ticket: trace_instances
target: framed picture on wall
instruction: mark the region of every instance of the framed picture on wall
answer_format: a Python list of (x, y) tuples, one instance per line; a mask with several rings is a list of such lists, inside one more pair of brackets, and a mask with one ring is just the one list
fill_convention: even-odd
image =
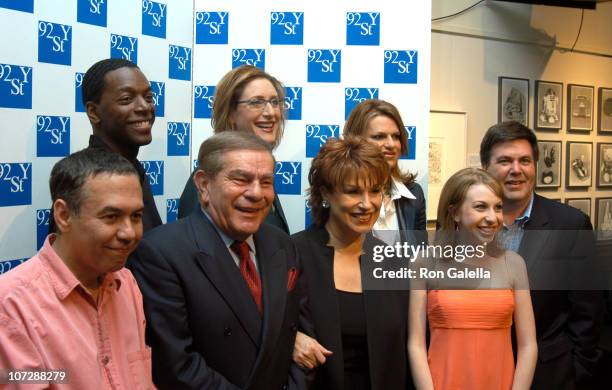
[(600, 188), (612, 188), (612, 143), (597, 143), (596, 185)]
[(562, 142), (558, 141), (539, 140), (538, 143), (539, 155), (539, 159), (536, 166), (536, 188), (558, 188), (561, 184), (561, 180)]
[(566, 199), (565, 203), (570, 206), (576, 208), (580, 210), (590, 218), (591, 216), (591, 198), (566, 198)]
[(567, 122), (568, 130), (573, 131), (588, 132), (592, 131), (593, 125), (593, 105), (594, 87), (581, 85), (568, 84), (567, 100), (568, 102), (567, 116), (568, 116)]
[(607, 133), (612, 134), (612, 88), (608, 88), (600, 87), (598, 90), (598, 131), (601, 133)]
[(537, 130), (559, 130), (562, 128), (563, 84), (561, 83), (535, 80), (535, 98), (534, 121), (534, 128)]
[(595, 225), (596, 235), (598, 240), (612, 240), (612, 198), (596, 198), (595, 203)]
[(529, 115), (528, 111), (529, 107), (529, 79), (505, 77), (502, 76), (498, 78), (498, 122), (515, 120), (529, 127), (528, 121)]
[(592, 184), (592, 173), (593, 147), (592, 143), (586, 142), (567, 142), (566, 163), (566, 187), (571, 188), (590, 187)]

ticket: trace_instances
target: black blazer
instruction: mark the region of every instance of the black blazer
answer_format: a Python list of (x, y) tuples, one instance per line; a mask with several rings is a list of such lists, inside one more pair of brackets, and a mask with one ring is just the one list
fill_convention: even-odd
[[(531, 294), (535, 318), (538, 347), (538, 359), (532, 389), (571, 389), (582, 388), (578, 383), (592, 375), (598, 356), (596, 349), (598, 340), (603, 304), (603, 293), (596, 291), (532, 291)], [(587, 253), (595, 247), (590, 233), (578, 238), (576, 234), (555, 233), (554, 230), (587, 231), (592, 230), (591, 222), (586, 215), (576, 209), (535, 194), (530, 218), (526, 224), (524, 235), (518, 252), (525, 260), (532, 288), (537, 288), (539, 282), (533, 283), (533, 278), (547, 277), (551, 278), (564, 270), (552, 270), (547, 274), (539, 271), (547, 262), (581, 256), (588, 262)]]
[[(308, 318), (302, 318), (302, 330), (316, 338), (320, 344), (333, 352), (324, 365), (317, 368), (310, 388), (318, 390), (335, 390), (344, 388), (344, 364), (339, 310), (333, 274), (333, 248), (326, 245), (329, 240), (329, 235), (325, 228), (313, 226), (308, 229), (292, 236), (299, 255), (303, 259), (304, 282), (307, 286), (308, 306)], [(366, 321), (370, 377), (373, 390), (384, 390), (405, 389), (412, 386), (409, 374), (407, 351), (407, 327), (409, 291), (372, 291), (364, 290), (363, 296)], [(368, 235), (364, 248), (365, 253), (371, 253), (371, 247), (377, 240)], [(362, 263), (362, 281), (366, 276)]]
[(416, 198), (417, 199), (411, 199), (402, 197), (394, 201), (398, 220), (398, 225), (400, 230), (408, 231), (411, 230), (426, 230), (426, 202), (423, 190), (419, 184), (415, 182), (405, 185)]
[[(189, 216), (195, 209), (199, 209), (200, 204), (197, 190), (193, 181), (193, 177), (194, 173), (192, 173), (186, 183), (179, 200), (178, 219)], [(284, 231), (284, 232), (288, 234), (290, 233), (287, 221), (285, 216), (278, 196), (275, 194), (273, 205), (265, 221), (265, 223), (273, 225)]]
[(128, 262), (142, 292), (147, 323), (147, 342), (152, 348), (153, 374), (154, 383), (161, 389), (245, 389), (261, 390), (293, 388), (299, 382), (301, 371), (295, 367), (290, 381), (291, 356), (293, 349), (300, 305), (298, 288), (288, 291), (288, 273), (291, 268), (300, 269), (295, 249), (288, 236), (276, 228), (263, 224), (254, 237), (263, 291), (263, 318), (259, 313), (239, 270), (224, 243), (207, 217), (198, 209), (188, 217), (148, 232)]

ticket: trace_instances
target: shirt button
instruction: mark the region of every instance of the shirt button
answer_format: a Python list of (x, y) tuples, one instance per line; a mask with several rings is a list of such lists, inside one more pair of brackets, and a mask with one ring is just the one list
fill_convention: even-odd
[(230, 336), (232, 333), (232, 329), (229, 327), (225, 327), (224, 330), (224, 335), (226, 336)]
[(104, 365), (108, 364), (110, 359), (109, 358), (109, 357), (105, 355), (105, 356), (102, 357), (101, 361), (103, 365)]

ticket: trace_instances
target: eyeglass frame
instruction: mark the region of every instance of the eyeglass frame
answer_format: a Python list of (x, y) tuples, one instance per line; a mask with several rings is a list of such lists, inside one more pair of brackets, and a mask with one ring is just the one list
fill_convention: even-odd
[[(250, 109), (263, 111), (269, 103), (273, 109), (281, 109), (281, 101), (278, 97), (274, 97), (270, 99), (257, 98), (253, 98), (245, 100), (240, 100), (235, 103), (237, 104), (246, 104)], [(258, 109), (257, 105), (262, 104)], [(272, 102), (276, 100), (276, 105)]]

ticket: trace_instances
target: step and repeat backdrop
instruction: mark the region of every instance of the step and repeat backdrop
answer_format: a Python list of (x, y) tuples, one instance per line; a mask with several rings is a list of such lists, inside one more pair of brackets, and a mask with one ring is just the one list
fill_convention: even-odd
[(216, 82), (231, 68), (245, 64), (261, 67), (284, 83), (287, 94), (285, 105), (288, 118), (283, 141), (276, 150), (276, 187), (293, 233), (309, 225), (309, 211), (306, 203), (307, 175), (312, 158), (326, 139), (339, 136), (351, 108), (364, 99), (377, 98), (388, 100), (400, 109), (410, 141), (409, 153), (401, 159), (402, 167), (418, 174), (418, 180), (427, 192), (427, 131), (429, 106), (430, 34), (431, 2), (359, 1), (209, 1), (89, 0), (0, 0), (0, 33), (3, 37), (0, 64), (0, 273), (8, 271), (32, 256), (43, 243), (48, 227), (50, 201), (48, 179), (53, 164), (63, 156), (86, 147), (92, 131), (80, 99), (80, 86), (84, 72), (98, 60), (111, 57), (129, 59), (138, 65), (151, 82), (157, 113), (152, 143), (141, 149), (139, 157), (147, 173), (162, 219), (169, 222), (176, 219), (179, 197), (195, 162), (200, 143), (212, 134), (210, 119), (212, 101)]

